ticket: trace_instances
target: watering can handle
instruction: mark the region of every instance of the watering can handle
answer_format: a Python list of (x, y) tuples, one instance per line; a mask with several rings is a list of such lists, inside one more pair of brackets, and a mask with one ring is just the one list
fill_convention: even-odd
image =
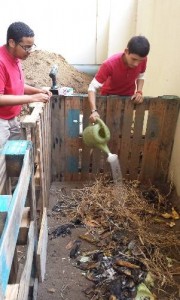
[(96, 119), (95, 123), (89, 123), (90, 126), (93, 126), (98, 123), (102, 128), (106, 126), (103, 120), (99, 118), (96, 118)]
[(106, 126), (103, 120), (99, 118), (97, 118), (96, 121), (96, 123), (99, 123), (102, 128), (105, 127), (106, 127)]

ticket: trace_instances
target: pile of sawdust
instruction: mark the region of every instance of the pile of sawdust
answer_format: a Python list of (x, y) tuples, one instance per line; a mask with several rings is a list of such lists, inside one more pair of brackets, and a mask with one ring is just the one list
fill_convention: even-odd
[(57, 82), (57, 86), (65, 86), (72, 87), (76, 93), (87, 93), (88, 86), (91, 80), (92, 80), (92, 76), (84, 73), (77, 70), (65, 60), (62, 56), (58, 54), (40, 50), (36, 50), (24, 61), (22, 62), (25, 76), (26, 83), (32, 86), (41, 87), (52, 87), (52, 80), (49, 76), (50, 71), (53, 65), (58, 65)]

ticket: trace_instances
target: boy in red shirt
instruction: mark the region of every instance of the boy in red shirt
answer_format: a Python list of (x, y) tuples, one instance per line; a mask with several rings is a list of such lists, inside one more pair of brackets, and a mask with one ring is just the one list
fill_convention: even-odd
[(124, 52), (116, 54), (107, 59), (100, 67), (97, 73), (90, 84), (88, 90), (88, 95), (89, 103), (91, 111), (90, 120), (91, 122), (95, 122), (97, 117), (100, 117), (97, 111), (96, 104), (96, 93), (99, 88), (101, 89), (101, 95), (111, 95), (132, 96), (132, 100), (137, 104), (142, 103), (143, 99), (142, 90), (144, 83), (144, 75), (146, 68), (147, 60), (147, 56), (150, 49), (150, 45), (147, 39), (143, 36), (135, 36), (130, 39)]
[(21, 131), (19, 122), (17, 121), (17, 117), (20, 113), (22, 105), (27, 104), (33, 102), (43, 102), (45, 103), (49, 101), (51, 96), (51, 92), (46, 90), (29, 86), (25, 84), (20, 60), (25, 60), (35, 48), (34, 39), (34, 32), (29, 26), (22, 22), (13, 22), (9, 27), (7, 31), (7, 40), (6, 45), (0, 47), (0, 149), (8, 139), (21, 139)]

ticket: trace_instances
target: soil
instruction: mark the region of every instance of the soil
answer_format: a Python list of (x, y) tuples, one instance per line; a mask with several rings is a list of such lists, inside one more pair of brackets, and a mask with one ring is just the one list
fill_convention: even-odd
[[(70, 256), (70, 251), (67, 246), (74, 241), (77, 240), (79, 235), (84, 233), (85, 229), (82, 227), (80, 228), (72, 229), (70, 234), (63, 237), (61, 236), (52, 239), (51, 234), (49, 237), (47, 255), (46, 273), (44, 283), (39, 283), (37, 300), (56, 300), (60, 299), (65, 300), (83, 300), (88, 299), (84, 292), (88, 287), (91, 287), (92, 283), (90, 282), (83, 276), (82, 271), (73, 266), (73, 260)], [(70, 184), (66, 183), (58, 183), (52, 183), (50, 194), (48, 216), (48, 222), (49, 234), (60, 225), (69, 223), (69, 219), (61, 214), (52, 213), (52, 209), (63, 196), (63, 194), (70, 194), (72, 188), (79, 188), (80, 184), (75, 182)], [(81, 250), (90, 250), (91, 247), (84, 241), (81, 246)]]
[(62, 56), (58, 54), (40, 50), (35, 50), (37, 51), (32, 52), (30, 56), (26, 60), (22, 62), (26, 81), (26, 83), (32, 86), (41, 87), (52, 87), (52, 80), (49, 76), (50, 71), (53, 66), (57, 65), (58, 69), (57, 76), (56, 75), (57, 86), (68, 87), (72, 87), (75, 93), (87, 93), (88, 86), (91, 80), (92, 80), (92, 76), (84, 73), (77, 70), (65, 60)]

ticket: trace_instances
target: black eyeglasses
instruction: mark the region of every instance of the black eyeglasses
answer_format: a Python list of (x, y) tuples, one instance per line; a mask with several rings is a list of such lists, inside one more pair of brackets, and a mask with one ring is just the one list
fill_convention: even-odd
[(24, 46), (19, 43), (18, 44), (24, 51), (29, 52), (33, 51), (36, 47), (36, 45), (34, 44), (31, 46)]

